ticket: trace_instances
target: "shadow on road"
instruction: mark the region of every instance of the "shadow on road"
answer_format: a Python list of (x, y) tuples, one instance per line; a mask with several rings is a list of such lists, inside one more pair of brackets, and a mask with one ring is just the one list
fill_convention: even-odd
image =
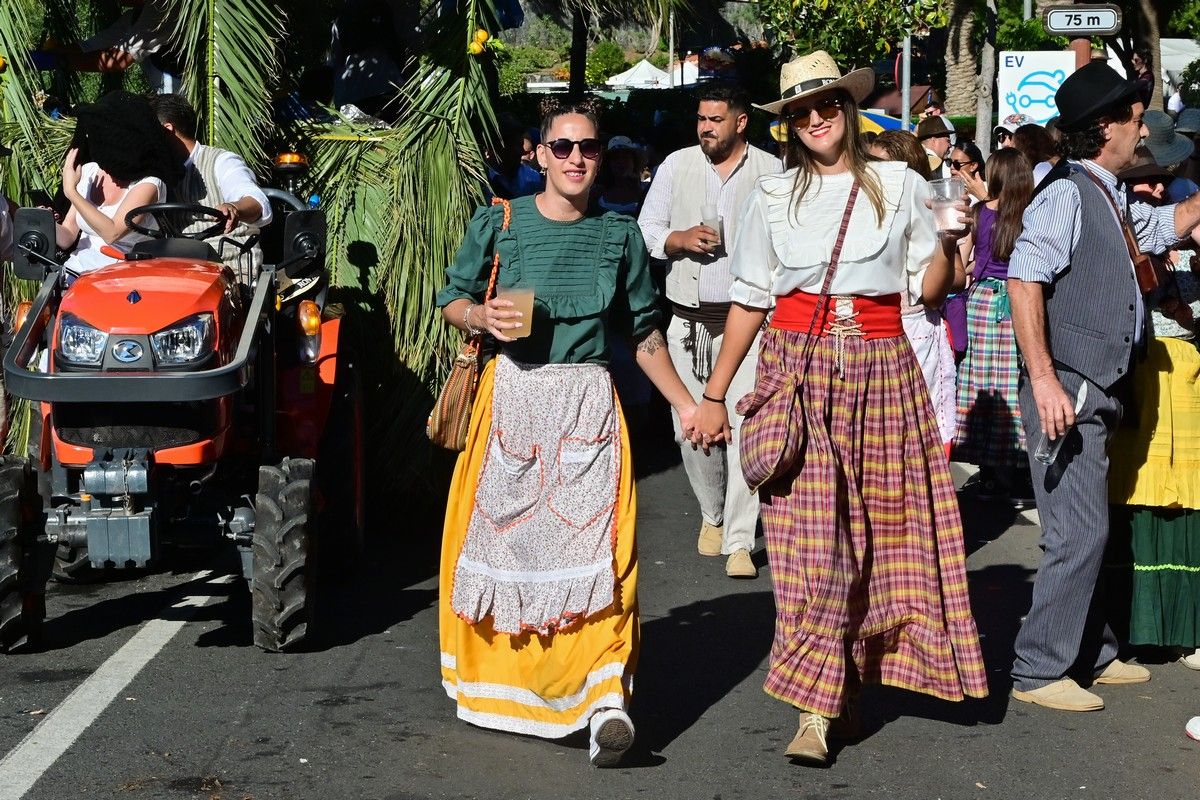
[(723, 699), (759, 666), (771, 647), (775, 614), (773, 595), (768, 591), (733, 594), (674, 608), (664, 617), (646, 620), (642, 624), (642, 648), (635, 683), (633, 713), (639, 727), (638, 737), (629, 761), (631, 766), (654, 760), (650, 753), (661, 751), (691, 726), (711, 707)]

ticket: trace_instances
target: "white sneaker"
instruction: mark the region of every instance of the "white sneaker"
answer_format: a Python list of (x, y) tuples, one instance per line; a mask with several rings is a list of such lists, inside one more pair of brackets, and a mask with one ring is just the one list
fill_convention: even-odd
[(1197, 716), (1190, 719), (1185, 728), (1185, 731), (1188, 736), (1194, 740), (1200, 741), (1200, 716)]
[(1180, 660), (1183, 665), (1190, 669), (1200, 671), (1200, 649), (1197, 649), (1189, 655), (1183, 656)]
[(589, 759), (593, 766), (604, 768), (616, 766), (625, 752), (630, 748), (634, 740), (634, 728), (631, 719), (623, 710), (609, 708), (597, 711), (590, 719), (590, 736)]

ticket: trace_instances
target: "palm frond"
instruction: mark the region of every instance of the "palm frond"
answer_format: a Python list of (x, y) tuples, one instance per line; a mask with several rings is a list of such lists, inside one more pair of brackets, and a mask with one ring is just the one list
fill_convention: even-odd
[(278, 44), (284, 33), (285, 14), (274, 0), (166, 0), (166, 19), (174, 21), (170, 36), (171, 47), (184, 55), (183, 82), (187, 96), (200, 115), (202, 138), (209, 144), (239, 153), (252, 163), (260, 163), (266, 155), (263, 149), (263, 125), (271, 116), (271, 92), (278, 79)]

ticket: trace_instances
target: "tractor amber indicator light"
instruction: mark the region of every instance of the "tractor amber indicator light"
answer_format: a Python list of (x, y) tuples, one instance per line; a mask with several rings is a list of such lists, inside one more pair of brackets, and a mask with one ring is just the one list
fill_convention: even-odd
[(297, 319), (304, 334), (308, 336), (314, 336), (319, 333), (321, 324), (321, 314), (320, 309), (314, 301), (309, 300), (301, 301), (298, 307)]
[(18, 305), (15, 317), (15, 330), (20, 330), (24, 324), (32, 307), (32, 301), (21, 301)]
[(306, 157), (302, 154), (293, 152), (286, 152), (278, 155), (275, 160), (276, 167), (297, 165), (302, 166), (306, 166), (308, 162)]

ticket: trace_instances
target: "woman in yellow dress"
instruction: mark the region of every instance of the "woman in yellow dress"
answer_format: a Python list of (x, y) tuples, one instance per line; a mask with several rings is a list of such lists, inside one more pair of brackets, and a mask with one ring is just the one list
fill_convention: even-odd
[[(633, 741), (634, 727), (627, 713), (639, 643), (636, 586), (635, 494), (626, 428), (609, 373), (610, 333), (624, 333), (636, 343), (636, 361), (688, 425), (696, 406), (670, 362), (659, 326), (658, 297), (648, 267), (648, 254), (634, 218), (588, 206), (602, 151), (596, 117), (587, 106), (557, 106), (544, 117), (536, 156), (547, 177), (545, 192), (476, 211), (438, 301), (446, 321), (470, 333), (488, 331), (499, 343), (499, 354), (482, 372), (466, 447), (457, 463), (446, 513), (441, 566), (440, 633), (442, 680), (460, 718), (482, 727), (557, 739), (589, 726), (591, 763), (614, 766)], [(533, 289), (532, 319), (523, 318), (508, 298), (484, 300), (495, 253), (500, 257), (497, 287)], [(508, 335), (531, 324), (524, 339)]]

